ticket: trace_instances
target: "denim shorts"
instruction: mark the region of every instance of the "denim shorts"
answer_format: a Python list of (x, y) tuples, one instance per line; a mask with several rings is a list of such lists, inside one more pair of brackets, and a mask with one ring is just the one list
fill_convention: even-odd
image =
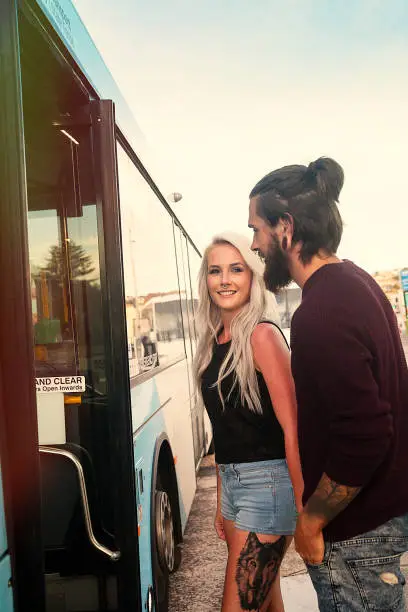
[(221, 482), (221, 513), (224, 518), (234, 522), (237, 529), (268, 535), (292, 535), (295, 530), (297, 516), (292, 485), (285, 459), (254, 462), (218, 465)]

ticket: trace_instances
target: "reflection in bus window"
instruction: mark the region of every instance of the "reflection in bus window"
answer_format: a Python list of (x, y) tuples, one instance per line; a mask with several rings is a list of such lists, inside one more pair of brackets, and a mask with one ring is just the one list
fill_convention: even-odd
[(124, 267), (129, 364), (131, 378), (153, 370), (157, 367), (169, 364), (185, 355), (182, 318), (180, 306), (180, 297), (175, 256), (172, 219), (118, 142), (117, 151), (119, 175), (122, 240)]
[[(101, 317), (84, 316), (83, 299), (86, 291), (86, 300), (90, 310), (101, 309), (100, 296), (99, 264), (95, 231), (96, 223), (96, 213), (95, 206), (83, 206), (83, 217), (64, 219), (59, 210), (28, 210), (28, 226), (30, 249), (32, 314), (37, 375), (71, 374), (88, 369), (87, 358), (88, 351), (82, 349), (91, 343), (87, 335), (93, 336), (93, 359), (97, 360), (96, 350), (99, 346), (99, 355), (103, 354), (103, 331), (95, 327), (101, 327)], [(66, 237), (61, 238), (63, 230)]]
[(77, 373), (77, 367), (72, 320), (70, 313), (66, 269), (61, 243), (61, 231), (57, 209), (52, 210), (28, 210), (28, 228), (30, 245), (34, 245), (30, 252), (31, 274), (31, 292), (33, 319), (34, 340), (37, 375), (60, 373)]

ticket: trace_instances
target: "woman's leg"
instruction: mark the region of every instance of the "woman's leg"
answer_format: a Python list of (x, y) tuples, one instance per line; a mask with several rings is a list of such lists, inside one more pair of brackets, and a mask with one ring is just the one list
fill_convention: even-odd
[(279, 571), (271, 588), (271, 596), (269, 605), (266, 612), (284, 612), (284, 605), (282, 597), (280, 581), (280, 573)]
[[(280, 577), (280, 570), (272, 586), (272, 595), (271, 600), (266, 612), (284, 612), (284, 605), (281, 590)], [(286, 536), (286, 545), (285, 554), (291, 543), (294, 537), (290, 536)]]
[(291, 539), (285, 536), (263, 535), (237, 529), (233, 521), (224, 520), (224, 526), (228, 547), (228, 558), (223, 595), (222, 612), (238, 612), (249, 610), (256, 612), (281, 612), (283, 607), (278, 578), (281, 563)]

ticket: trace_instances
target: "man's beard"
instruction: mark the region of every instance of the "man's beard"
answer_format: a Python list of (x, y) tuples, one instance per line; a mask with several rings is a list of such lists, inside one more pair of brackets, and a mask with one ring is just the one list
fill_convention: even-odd
[(264, 279), (266, 287), (269, 291), (275, 293), (289, 285), (292, 279), (289, 271), (288, 258), (286, 253), (282, 248), (276, 235), (272, 235), (272, 240), (265, 258), (265, 264)]

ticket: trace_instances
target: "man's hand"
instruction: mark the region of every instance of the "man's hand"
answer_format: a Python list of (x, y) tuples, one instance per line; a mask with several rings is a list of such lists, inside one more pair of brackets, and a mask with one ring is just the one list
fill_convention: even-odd
[(299, 515), (294, 538), (295, 540), (295, 548), (298, 553), (307, 564), (319, 564), (323, 562), (325, 547), (322, 530), (321, 522), (314, 517), (309, 515), (304, 511)]
[(325, 548), (323, 536), (323, 528), (350, 504), (362, 488), (338, 484), (324, 473), (314, 493), (309, 499), (304, 509), (299, 515), (295, 535), (295, 546), (297, 551), (306, 563), (313, 564), (319, 564), (323, 562)]

